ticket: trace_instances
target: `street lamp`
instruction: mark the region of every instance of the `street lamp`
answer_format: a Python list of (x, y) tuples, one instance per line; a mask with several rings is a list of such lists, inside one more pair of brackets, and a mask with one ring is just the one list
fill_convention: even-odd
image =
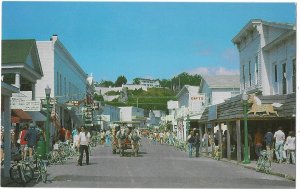
[(50, 153), (49, 152), (50, 137), (49, 128), (50, 127), (49, 124), (50, 120), (49, 122), (50, 118), (50, 109), (49, 111), (50, 107), (49, 108), (50, 104), (49, 100), (50, 100), (51, 89), (47, 84), (47, 88), (46, 86), (45, 90), (47, 105), (47, 116), (46, 131), (46, 154)]
[(248, 164), (250, 163), (248, 149), (248, 134), (247, 121), (247, 117), (248, 101), (247, 103), (248, 99), (248, 96), (245, 91), (244, 91), (242, 95), (243, 104), (244, 118), (244, 138), (245, 136), (244, 141), (244, 159), (243, 164)]

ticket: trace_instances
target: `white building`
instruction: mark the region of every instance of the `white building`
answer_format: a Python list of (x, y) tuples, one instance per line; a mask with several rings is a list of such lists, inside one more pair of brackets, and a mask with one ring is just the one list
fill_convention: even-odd
[(200, 83), (200, 90), (199, 88), (200, 93), (204, 93), (206, 97), (205, 102), (206, 105), (215, 105), (224, 102), (226, 98), (227, 99), (235, 96), (239, 94), (240, 94), (240, 87), (239, 76), (237, 75), (216, 75), (212, 76), (202, 76), (202, 79)]
[(141, 127), (145, 127), (146, 123), (146, 118), (144, 117), (145, 113), (144, 114), (144, 109), (135, 107), (130, 106), (132, 107), (119, 107), (120, 109), (120, 121), (125, 122), (130, 122), (135, 121), (140, 122), (139, 126)]
[(36, 87), (37, 88), (36, 93), (37, 98), (45, 98), (45, 89), (47, 85), (51, 88), (51, 93), (50, 97), (56, 99), (55, 110), (58, 115), (60, 126), (71, 129), (73, 127), (77, 124), (82, 124), (77, 114), (79, 114), (79, 108), (77, 112), (69, 112), (65, 104), (67, 102), (71, 100), (84, 102), (87, 94), (87, 87), (88, 83), (87, 79), (87, 75), (76, 61), (64, 46), (58, 39), (57, 35), (53, 35), (50, 41), (38, 41), (37, 44), (39, 55), (44, 72), (44, 76), (41, 80), (37, 82)]
[(140, 83), (140, 85), (142, 85), (148, 87), (158, 87), (160, 86), (159, 81), (158, 79), (154, 80), (150, 79), (138, 78), (138, 79)]
[(274, 95), (289, 94), (295, 92), (296, 88), (296, 27), (292, 24), (272, 22), (268, 22), (257, 19), (252, 19), (242, 29), (231, 41), (236, 44), (239, 51), (240, 61), (240, 75), (241, 91), (245, 90), (249, 92), (257, 90), (261, 90), (263, 95)]

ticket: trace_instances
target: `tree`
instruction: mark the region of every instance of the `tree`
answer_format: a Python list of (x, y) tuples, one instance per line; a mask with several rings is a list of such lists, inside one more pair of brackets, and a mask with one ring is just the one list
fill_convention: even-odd
[(103, 87), (111, 87), (109, 86), (114, 87), (115, 84), (111, 81), (102, 80), (100, 83), (100, 86)]
[(139, 78), (134, 78), (133, 80), (133, 84), (138, 85), (140, 84), (140, 82)]
[(125, 76), (119, 76), (115, 82), (115, 86), (117, 87), (121, 87), (122, 85), (127, 83), (127, 80)]

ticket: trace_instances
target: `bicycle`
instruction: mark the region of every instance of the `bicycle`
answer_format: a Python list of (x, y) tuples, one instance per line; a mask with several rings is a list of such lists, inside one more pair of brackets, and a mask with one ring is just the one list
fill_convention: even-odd
[(268, 173), (266, 174), (270, 174), (271, 170), (271, 162), (269, 158), (269, 155), (266, 150), (262, 150), (260, 153), (261, 153), (261, 155), (258, 160), (256, 164), (256, 171)]
[(47, 179), (47, 165), (48, 161), (46, 160), (44, 160), (40, 157), (42, 156), (38, 156), (37, 160), (36, 161), (36, 166), (38, 174), (36, 181), (37, 183), (40, 178), (41, 178), (44, 183), (46, 183)]
[(9, 174), (10, 172), (10, 178), (14, 181), (19, 184), (25, 184), (29, 182), (33, 179), (34, 174), (33, 170), (30, 165), (30, 163), (25, 161), (20, 161), (22, 160), (18, 159), (17, 160), (16, 159), (10, 169)]

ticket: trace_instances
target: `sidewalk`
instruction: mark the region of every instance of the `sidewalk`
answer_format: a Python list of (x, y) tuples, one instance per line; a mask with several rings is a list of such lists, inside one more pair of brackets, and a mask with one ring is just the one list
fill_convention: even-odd
[[(296, 180), (296, 165), (290, 164), (286, 164), (272, 163), (271, 168), (271, 173), (269, 174), (281, 177), (294, 181)], [(242, 166), (249, 169), (256, 170), (256, 162), (258, 161), (251, 161), (251, 163), (249, 164), (243, 164), (242, 162), (238, 163), (236, 160), (229, 160), (224, 158), (219, 161), (221, 161), (228, 162)], [(209, 156), (203, 155), (204, 157), (211, 158), (213, 158)]]

